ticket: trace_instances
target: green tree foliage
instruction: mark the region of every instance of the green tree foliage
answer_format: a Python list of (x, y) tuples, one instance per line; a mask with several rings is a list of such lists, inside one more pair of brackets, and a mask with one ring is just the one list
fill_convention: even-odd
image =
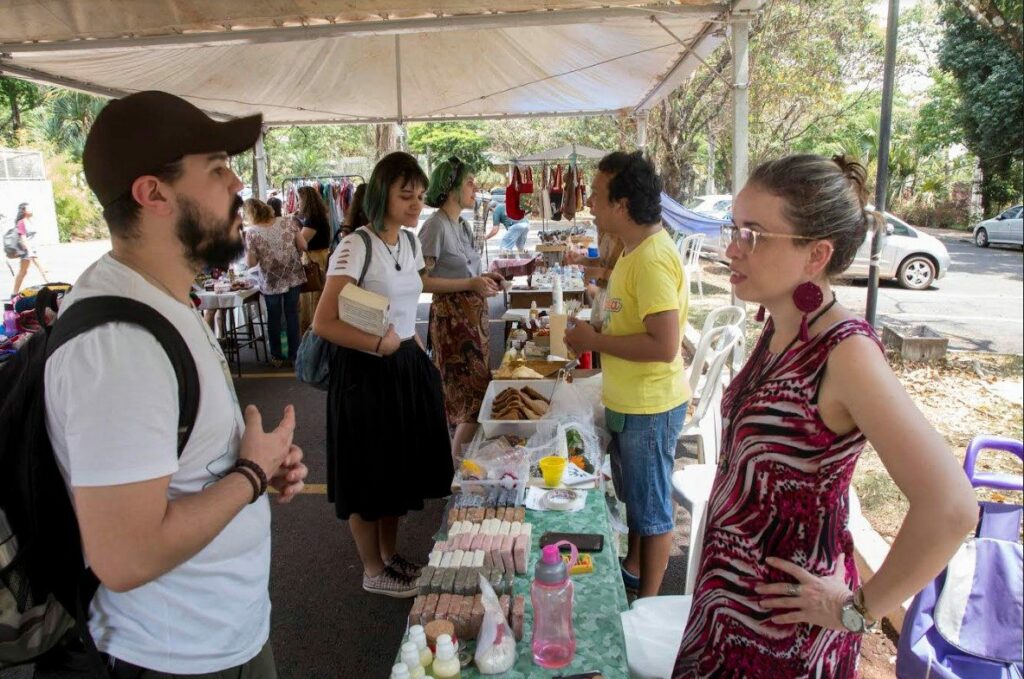
[(960, 97), (950, 107), (954, 113), (954, 123), (963, 129), (966, 146), (978, 158), (982, 176), (982, 205), (985, 216), (993, 215), (1012, 200), (1019, 200), (1024, 184), (1019, 168), (1024, 156), (1024, 69), (1020, 57), (1001, 37), (964, 11), (958, 3), (951, 2), (944, 7), (942, 15), (945, 32), (940, 48), (939, 64), (954, 80)]
[[(341, 159), (356, 156), (365, 156), (371, 153), (373, 142), (372, 126), (361, 125), (357, 126), (299, 126), (270, 129), (265, 136), (265, 147), (267, 158), (267, 172), (271, 185), (279, 185), (285, 177), (318, 175), (342, 173)], [(244, 154), (239, 160), (241, 175), (246, 182), (250, 181), (252, 162), (251, 154)]]
[(441, 159), (456, 155), (474, 170), (483, 169), (490, 164), (485, 152), (490, 148), (490, 141), (486, 136), (484, 124), (477, 122), (454, 122), (450, 123), (427, 123), (409, 124), (408, 129), (408, 147), (418, 154), (428, 154), (433, 159)]
[(51, 89), (45, 93), (45, 111), (41, 123), (43, 136), (61, 151), (67, 153), (74, 162), (80, 163), (88, 133), (94, 121), (106, 104), (106, 100), (76, 91), (60, 89)]
[(44, 100), (44, 93), (42, 89), (30, 82), (8, 77), (0, 76), (0, 134), (6, 143), (13, 145), (18, 143), (19, 135), (27, 123), (26, 115), (41, 105)]

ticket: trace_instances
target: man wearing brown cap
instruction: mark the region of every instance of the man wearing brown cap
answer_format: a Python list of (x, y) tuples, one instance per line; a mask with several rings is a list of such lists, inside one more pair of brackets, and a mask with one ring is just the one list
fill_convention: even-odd
[(171, 675), (276, 677), (269, 637), (270, 508), (264, 493), (269, 484), (285, 503), (301, 491), (306, 473), (301, 450), (292, 444), (295, 411), (289, 405), (276, 429), (265, 433), (258, 409), (249, 405), (242, 417), (226, 361), (213, 334), (189, 301), (190, 286), (200, 266), (225, 267), (241, 253), (239, 179), (229, 167), (228, 157), (252, 147), (260, 133), (260, 115), (218, 123), (184, 100), (162, 92), (142, 92), (108, 103), (91, 128), (84, 152), (85, 177), (102, 204), (113, 248), (85, 271), (63, 304), (62, 312), (83, 298), (113, 294), (146, 303), (171, 322), (187, 343), (199, 375), (200, 407), (187, 444), (178, 458), (178, 381), (167, 355), (152, 334), (136, 326), (114, 322), (78, 336), (53, 353), (47, 364), (45, 385), (47, 426), (60, 468), (74, 498), (86, 559), (101, 583), (91, 603), (89, 628), (114, 677), (155, 678)]

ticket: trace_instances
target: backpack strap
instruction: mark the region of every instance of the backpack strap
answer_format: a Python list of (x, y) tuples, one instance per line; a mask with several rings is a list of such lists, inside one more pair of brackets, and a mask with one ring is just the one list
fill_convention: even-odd
[[(418, 245), (416, 236), (410, 231), (406, 229), (399, 229), (404, 233), (408, 240), (413, 254), (414, 262), (416, 258)], [(461, 216), (460, 219), (461, 222)]]
[(162, 346), (172, 364), (178, 384), (179, 419), (178, 424), (178, 457), (180, 457), (194, 427), (199, 405), (199, 376), (194, 360), (186, 342), (171, 322), (152, 307), (136, 300), (119, 296), (96, 296), (77, 301), (54, 323), (47, 340), (47, 358), (67, 342), (85, 332), (109, 323), (122, 322), (139, 326), (150, 332)]
[(370, 265), (372, 257), (372, 245), (369, 234), (363, 229), (359, 229), (354, 232), (363, 240), (366, 252), (361, 272), (359, 278), (356, 283), (357, 286), (361, 287)]

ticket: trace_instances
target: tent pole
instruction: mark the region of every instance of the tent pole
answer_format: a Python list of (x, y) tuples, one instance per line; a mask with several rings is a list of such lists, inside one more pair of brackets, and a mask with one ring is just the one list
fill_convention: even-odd
[(394, 35), (395, 57), (396, 92), (397, 118), (396, 123), (401, 125), (403, 121), (402, 98), (401, 58), (400, 35)]
[(649, 111), (638, 111), (635, 116), (637, 127), (637, 146), (639, 150), (645, 150), (647, 145)]
[(269, 192), (269, 188), (267, 176), (267, 166), (264, 139), (266, 128), (263, 128), (257, 139), (254, 151), (256, 166), (256, 175), (255, 180), (254, 195), (261, 200), (266, 201)]
[[(894, 70), (899, 15), (899, 0), (889, 0), (888, 9), (885, 59), (879, 135), (879, 143), (875, 192), (875, 208), (878, 213), (883, 215), (886, 208), (886, 193), (889, 177), (888, 166), (889, 162), (893, 93), (895, 75)], [(868, 284), (865, 318), (873, 327), (876, 320), (881, 242), (886, 232), (876, 227), (871, 243)]]
[[(734, 201), (746, 182), (748, 174), (749, 154), (748, 126), (749, 122), (749, 54), (748, 46), (750, 21), (750, 15), (744, 12), (731, 15), (733, 59), (733, 148), (732, 196)], [(737, 343), (733, 351), (733, 360), (730, 366), (731, 371), (742, 363), (745, 351), (742, 341)], [(731, 287), (731, 304), (737, 305), (735, 289)], [(740, 328), (742, 337), (745, 333), (745, 320)]]

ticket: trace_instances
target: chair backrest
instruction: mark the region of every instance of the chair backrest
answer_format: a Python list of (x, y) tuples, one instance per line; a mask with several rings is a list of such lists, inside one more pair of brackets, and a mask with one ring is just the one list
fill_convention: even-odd
[(699, 421), (704, 417), (709, 409), (721, 395), (722, 386), (721, 381), (721, 372), (733, 348), (739, 340), (741, 336), (740, 330), (734, 326), (728, 325), (713, 329), (709, 335), (709, 347), (706, 361), (709, 365), (705, 382), (700, 392), (696, 409), (693, 415), (693, 421)]
[(733, 327), (738, 329), (745, 317), (745, 312), (741, 307), (728, 305), (713, 310), (705, 320), (700, 339), (696, 348), (689, 378), (691, 390), (695, 395), (705, 367), (712, 360), (708, 356), (709, 350), (714, 344), (716, 351), (727, 338), (722, 332), (714, 332), (724, 327)]
[(700, 253), (705, 239), (705, 234), (701, 233), (697, 233), (686, 237), (678, 242), (678, 249), (685, 267), (692, 267), (698, 265)]

